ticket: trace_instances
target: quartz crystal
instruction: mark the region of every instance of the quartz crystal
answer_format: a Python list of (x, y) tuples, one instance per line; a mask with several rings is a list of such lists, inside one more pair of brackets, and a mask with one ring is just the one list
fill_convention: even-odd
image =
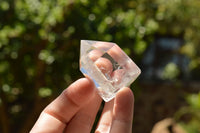
[(95, 41), (85, 40), (81, 40), (80, 64), (80, 69), (83, 74), (87, 77), (91, 78), (93, 81), (97, 89), (99, 94), (103, 99), (103, 100), (107, 102), (114, 98), (115, 97), (117, 92), (122, 88), (126, 86), (128, 86), (138, 77), (141, 72), (137, 65), (124, 53), (119, 46), (114, 43), (109, 42)]

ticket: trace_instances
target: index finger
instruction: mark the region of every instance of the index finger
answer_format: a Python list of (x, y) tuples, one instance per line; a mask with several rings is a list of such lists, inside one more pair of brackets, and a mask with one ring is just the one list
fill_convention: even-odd
[(131, 133), (132, 131), (133, 112), (134, 104), (134, 96), (132, 92), (129, 88), (126, 87), (122, 89), (117, 93), (117, 95), (115, 99), (113, 110), (113, 117), (111, 129), (110, 133)]
[(55, 133), (55, 132), (59, 133), (63, 132), (64, 129), (66, 125), (77, 112), (80, 108), (88, 102), (94, 93), (94, 86), (93, 82), (89, 79), (85, 78), (81, 79), (80, 79), (72, 84), (67, 89), (63, 91), (59, 97), (58, 97), (43, 110), (39, 118), (34, 126), (31, 131), (31, 133), (37, 132), (42, 132)]

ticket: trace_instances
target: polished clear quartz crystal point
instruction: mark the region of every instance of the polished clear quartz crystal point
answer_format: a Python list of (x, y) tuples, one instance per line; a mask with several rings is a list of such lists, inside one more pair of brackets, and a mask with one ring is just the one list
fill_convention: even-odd
[(141, 72), (137, 65), (121, 50), (121, 48), (114, 43), (108, 42), (95, 41), (85, 40), (81, 40), (80, 64), (80, 69), (83, 74), (87, 77), (91, 78), (93, 81), (100, 95), (103, 99), (103, 100), (107, 102), (114, 98), (117, 92), (122, 88), (126, 86), (128, 86), (138, 77)]

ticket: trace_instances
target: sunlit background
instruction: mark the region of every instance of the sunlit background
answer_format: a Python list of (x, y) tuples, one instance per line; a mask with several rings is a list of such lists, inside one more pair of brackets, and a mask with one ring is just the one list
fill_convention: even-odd
[(81, 39), (108, 41), (117, 43), (136, 63), (141, 68), (142, 72), (139, 78), (135, 81), (131, 87), (135, 96), (135, 107), (133, 127), (133, 133), (167, 133), (200, 133), (200, 27), (200, 0), (97, 0), (93, 1), (85, 0), (0, 0), (0, 133), (25, 133), (30, 130), (43, 108), (62, 92), (69, 84), (83, 76), (79, 70), (79, 49)]

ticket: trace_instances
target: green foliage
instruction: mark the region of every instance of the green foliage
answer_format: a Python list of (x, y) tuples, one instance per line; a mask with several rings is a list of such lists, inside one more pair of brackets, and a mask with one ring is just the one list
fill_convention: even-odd
[(38, 92), (41, 97), (47, 97), (51, 95), (52, 95), (52, 90), (49, 88), (42, 87), (44, 88), (39, 88), (39, 92)]
[(192, 108), (200, 110), (200, 93), (196, 94), (192, 94), (187, 97), (187, 100), (189, 104)]
[[(200, 93), (196, 94), (191, 94), (187, 96), (187, 101), (189, 105), (186, 107), (184, 107), (176, 113), (176, 118), (180, 123), (181, 126), (189, 133), (199, 133), (200, 131), (200, 126), (199, 128), (200, 122), (200, 110), (199, 112), (200, 108)], [(180, 121), (180, 118), (186, 116), (187, 116), (190, 118), (184, 121)]]
[(180, 74), (179, 69), (176, 64), (172, 63), (168, 63), (170, 64), (167, 64), (163, 72), (163, 75), (162, 75), (164, 79), (170, 79), (171, 80), (176, 79), (176, 78), (179, 74), (179, 72)]

